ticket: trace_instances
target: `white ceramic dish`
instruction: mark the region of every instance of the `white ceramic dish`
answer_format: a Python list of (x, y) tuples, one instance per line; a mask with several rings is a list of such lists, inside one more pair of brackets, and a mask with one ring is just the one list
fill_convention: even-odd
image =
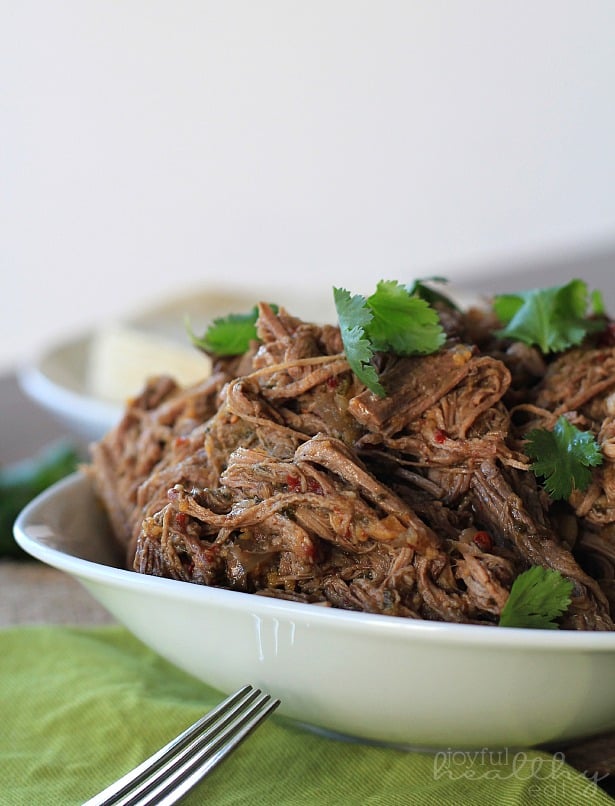
[(18, 371), (18, 381), (25, 394), (52, 415), (72, 432), (89, 441), (101, 438), (121, 417), (122, 405), (100, 399), (92, 395), (87, 385), (87, 367), (94, 336), (89, 333), (52, 347), (40, 356), (34, 363), (25, 366)]
[[(103, 395), (100, 388), (102, 383), (93, 384), (92, 361), (104, 340), (118, 324), (152, 338), (152, 352), (163, 339), (168, 347), (164, 355), (172, 355), (172, 349), (192, 351), (185, 327), (185, 318), (189, 319), (196, 333), (201, 333), (212, 319), (233, 312), (246, 312), (262, 299), (282, 303), (293, 314), (317, 321), (333, 321), (334, 309), (332, 293), (325, 298), (311, 295), (309, 291), (300, 296), (279, 290), (275, 291), (260, 288), (246, 289), (240, 292), (214, 288), (205, 288), (160, 304), (146, 307), (123, 322), (102, 323), (98, 330), (81, 334), (62, 343), (51, 346), (18, 372), (20, 386), (29, 397), (75, 433), (86, 440), (98, 440), (120, 420), (124, 401)], [(138, 358), (138, 346), (131, 344), (133, 349), (134, 387), (130, 393), (137, 394), (148, 373), (144, 369), (139, 375)], [(170, 365), (158, 366), (158, 370), (177, 375), (171, 359)], [(106, 355), (107, 364), (112, 359)]]
[(437, 623), (335, 610), (141, 575), (117, 567), (107, 523), (88, 479), (78, 473), (47, 491), (23, 510), (15, 526), (16, 541), (31, 555), (78, 578), (90, 593), (136, 636), (174, 664), (225, 693), (249, 682), (264, 688), (282, 699), (281, 714), (319, 729), (359, 739), (422, 748), (517, 747), (563, 741), (615, 728), (615, 634), (511, 629)]

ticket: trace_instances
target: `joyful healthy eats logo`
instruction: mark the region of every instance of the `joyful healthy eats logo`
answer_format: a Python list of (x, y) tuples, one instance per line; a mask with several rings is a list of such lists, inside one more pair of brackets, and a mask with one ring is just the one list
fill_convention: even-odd
[[(494, 749), (484, 747), (476, 750), (464, 751), (449, 748), (435, 753), (433, 763), (434, 780), (471, 781), (487, 780), (498, 781), (516, 781), (527, 782), (527, 793), (531, 796), (556, 796), (563, 793), (573, 771), (566, 763), (565, 754), (559, 751), (551, 755), (537, 755), (523, 750), (513, 751), (508, 748)], [(586, 794), (590, 797), (598, 792), (597, 785), (607, 775), (585, 772)]]

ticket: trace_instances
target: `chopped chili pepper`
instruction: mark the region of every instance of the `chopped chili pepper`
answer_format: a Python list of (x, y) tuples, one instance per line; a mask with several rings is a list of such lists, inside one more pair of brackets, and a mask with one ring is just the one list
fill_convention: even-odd
[(323, 495), (323, 491), (322, 487), (316, 480), (312, 478), (308, 478), (307, 485), (310, 492), (320, 495)]
[(301, 489), (301, 478), (298, 477), (291, 474), (287, 474), (286, 483), (288, 487), (291, 491), (296, 492)]
[(488, 532), (484, 531), (477, 531), (473, 538), (474, 543), (483, 551), (491, 551), (493, 546), (493, 542), (491, 537)]

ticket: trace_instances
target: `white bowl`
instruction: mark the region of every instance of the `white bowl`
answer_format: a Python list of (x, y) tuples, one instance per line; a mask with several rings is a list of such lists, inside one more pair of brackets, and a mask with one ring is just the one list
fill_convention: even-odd
[[(325, 295), (307, 290), (300, 295), (260, 287), (246, 288), (241, 291), (210, 286), (146, 307), (124, 321), (104, 323), (97, 329), (46, 347), (33, 361), (20, 368), (18, 378), (22, 391), (74, 433), (88, 441), (101, 439), (121, 418), (127, 398), (139, 392), (148, 375), (163, 371), (176, 376), (178, 367), (173, 360), (173, 352), (185, 362), (189, 352), (197, 353), (186, 332), (185, 319), (189, 319), (195, 332), (201, 334), (214, 318), (233, 312), (248, 311), (263, 298), (285, 305), (292, 314), (316, 321), (334, 321), (335, 315), (332, 291)], [(121, 396), (109, 393), (124, 385), (125, 376), (131, 376), (131, 387)], [(125, 330), (123, 339), (118, 336), (117, 329)], [(121, 342), (125, 348), (121, 353), (116, 348)], [(152, 341), (148, 350), (145, 343), (148, 338)]]
[(16, 540), (31, 555), (78, 578), (90, 593), (136, 636), (168, 660), (220, 691), (229, 692), (250, 681), (282, 699), (281, 714), (319, 729), (359, 739), (424, 749), (520, 747), (571, 740), (615, 727), (615, 633), (529, 630), (440, 623), (353, 612), (302, 604), (142, 575), (118, 567), (106, 518), (87, 477), (77, 473), (43, 493), (22, 512), (15, 525)]
[(123, 408), (120, 404), (98, 399), (87, 388), (87, 367), (94, 337), (93, 334), (86, 334), (49, 348), (34, 362), (19, 369), (18, 374), (19, 385), (25, 394), (49, 413), (64, 426), (85, 440), (98, 440), (120, 420)]

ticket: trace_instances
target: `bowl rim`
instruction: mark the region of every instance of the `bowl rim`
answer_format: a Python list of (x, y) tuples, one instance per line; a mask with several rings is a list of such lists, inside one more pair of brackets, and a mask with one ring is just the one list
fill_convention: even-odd
[(414, 619), (321, 606), (148, 575), (78, 557), (52, 544), (58, 537), (46, 523), (46, 512), (55, 508), (59, 502), (79, 500), (80, 495), (87, 487), (92, 491), (92, 480), (80, 469), (47, 489), (25, 506), (16, 519), (13, 530), (16, 541), (25, 552), (43, 563), (76, 577), (83, 582), (119, 589), (139, 591), (164, 598), (209, 604), (231, 610), (240, 610), (259, 615), (353, 631), (397, 637), (401, 640), (425, 640), (469, 647), (490, 645), (494, 649), (504, 649), (576, 652), (615, 652), (615, 632), (511, 628), (492, 625), (464, 624)]
[[(88, 387), (86, 365), (74, 360), (76, 354), (87, 362), (87, 355), (101, 329), (108, 325), (120, 324), (156, 335), (164, 334), (170, 322), (178, 324), (184, 321), (187, 312), (196, 304), (205, 322), (239, 308), (252, 307), (258, 299), (275, 299), (280, 290), (263, 284), (256, 284), (247, 288), (229, 286), (221, 283), (209, 282), (196, 289), (187, 287), (180, 289), (169, 298), (156, 297), (142, 303), (130, 313), (119, 314), (90, 328), (80, 328), (49, 344), (42, 346), (32, 357), (17, 368), (17, 380), (24, 394), (55, 417), (69, 424), (77, 434), (99, 439), (120, 420), (124, 409), (122, 403), (100, 397)], [(287, 295), (285, 306), (290, 309), (306, 303), (312, 312), (332, 306), (333, 298), (312, 292), (308, 294), (295, 292)], [(68, 384), (63, 376), (63, 369), (68, 372), (70, 379)]]
[(84, 380), (77, 370), (73, 370), (75, 374), (75, 385), (68, 385), (57, 376), (55, 364), (62, 362), (67, 351), (86, 350), (92, 342), (93, 333), (82, 333), (67, 341), (51, 345), (32, 362), (19, 367), (17, 371), (18, 384), (25, 395), (57, 417), (68, 418), (79, 423), (83, 421), (96, 427), (101, 434), (116, 423), (122, 416), (122, 405), (97, 398), (87, 390)]

